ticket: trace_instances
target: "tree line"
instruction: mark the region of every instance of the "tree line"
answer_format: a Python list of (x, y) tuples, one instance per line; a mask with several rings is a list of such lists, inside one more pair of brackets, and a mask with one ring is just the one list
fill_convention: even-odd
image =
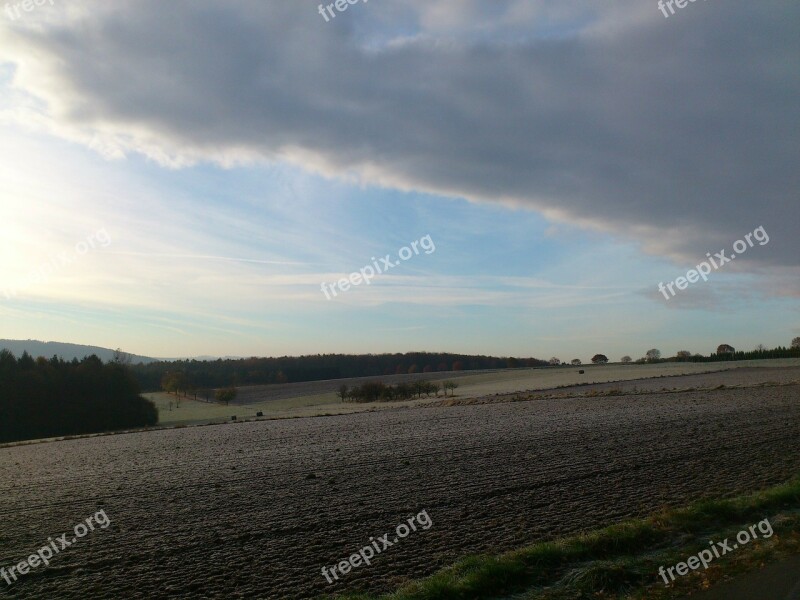
[[(661, 351), (655, 348), (647, 350), (644, 356), (635, 360), (628, 355), (621, 357), (620, 362), (624, 364), (634, 363), (638, 364), (668, 362), (711, 362), (745, 360), (777, 359), (782, 358), (800, 358), (800, 337), (795, 337), (789, 348), (782, 346), (771, 349), (762, 344), (750, 351), (738, 351), (728, 344), (720, 344), (715, 352), (711, 353), (707, 356), (685, 350), (678, 351), (674, 357), (663, 358)], [(595, 364), (605, 364), (610, 361), (605, 354), (595, 354), (590, 361)], [(553, 356), (547, 363), (551, 366), (567, 366), (568, 363)], [(571, 366), (582, 366), (582, 361), (576, 357), (569, 362)]]
[[(624, 364), (638, 364), (672, 362), (709, 362), (776, 359), (785, 358), (800, 358), (800, 337), (796, 337), (789, 348), (781, 346), (769, 350), (765, 345), (759, 344), (755, 349), (748, 351), (738, 351), (728, 344), (720, 344), (715, 352), (711, 353), (707, 356), (685, 350), (678, 351), (674, 357), (662, 357), (661, 351), (655, 348), (647, 350), (644, 356), (635, 360), (628, 355), (621, 357), (620, 362)], [(604, 364), (608, 362), (606, 355), (598, 354), (591, 359), (594, 364)], [(552, 358), (550, 363), (556, 365), (561, 364), (558, 358)], [(571, 365), (581, 365), (580, 359), (573, 359)]]
[(766, 348), (763, 344), (759, 344), (755, 349), (748, 351), (738, 351), (733, 347), (727, 344), (718, 345), (717, 351), (706, 356), (686, 350), (678, 351), (674, 357), (663, 358), (660, 350), (653, 348), (647, 351), (644, 356), (634, 361), (630, 356), (624, 356), (620, 362), (641, 364), (648, 363), (675, 362), (709, 362), (776, 359), (783, 358), (800, 358), (800, 338), (795, 338), (790, 348), (781, 346), (771, 349)]
[[(396, 374), (557, 366), (568, 364), (555, 357), (548, 361), (535, 358), (498, 357), (440, 353), (413, 352), (409, 353), (352, 355), (335, 354), (236, 359), (166, 361), (133, 365), (131, 369), (143, 391), (155, 391), (164, 389), (177, 394), (202, 394), (205, 400), (211, 401), (214, 391), (221, 388), (232, 389), (245, 385), (279, 384), (360, 377), (378, 377)], [(675, 361), (706, 362), (800, 357), (800, 346), (793, 341), (792, 348), (758, 349), (750, 351), (716, 352), (706, 356), (682, 351), (674, 357), (664, 358), (648, 355), (636, 360), (627, 355), (620, 360), (624, 363)], [(595, 354), (590, 360), (597, 365), (610, 362), (605, 354)], [(578, 367), (581, 363), (580, 359), (572, 359), (571, 364)]]
[(34, 359), (26, 351), (17, 359), (9, 350), (1, 350), (0, 355), (0, 443), (40, 438), (92, 433), (155, 425), (158, 420), (158, 412), (153, 403), (140, 396), (139, 384), (126, 365), (119, 361), (104, 363), (95, 355), (67, 362), (57, 357), (46, 359), (42, 357)]
[(378, 377), (396, 374), (533, 367), (547, 366), (547, 361), (534, 358), (493, 357), (443, 353), (412, 352), (403, 354), (383, 354), (349, 355), (337, 354), (288, 357), (234, 359), (166, 361), (134, 365), (132, 371), (144, 391), (156, 391), (160, 390), (166, 374), (176, 381), (177, 388), (188, 393), (203, 390), (249, 385), (290, 383), (359, 377)]

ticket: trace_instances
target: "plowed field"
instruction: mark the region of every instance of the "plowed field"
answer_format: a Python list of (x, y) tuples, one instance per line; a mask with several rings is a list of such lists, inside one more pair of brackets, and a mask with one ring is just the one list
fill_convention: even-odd
[[(800, 385), (789, 385), (583, 398), (557, 398), (461, 406), (389, 410), (341, 416), (244, 423), (168, 430), (0, 448), (0, 565), (7, 567), (22, 560), (102, 507), (113, 524), (84, 538), (10, 586), (0, 579), (0, 597), (87, 599), (185, 597), (208, 598), (309, 598), (318, 594), (357, 590), (386, 591), (408, 579), (421, 577), (467, 554), (508, 549), (538, 540), (568, 534), (704, 496), (732, 495), (777, 483), (800, 471)], [(320, 572), (365, 546), (424, 508), (434, 523), (429, 530), (415, 532), (330, 586)], [(800, 368), (792, 371), (747, 373), (751, 383), (800, 380)], [(705, 376), (724, 385), (728, 372)]]

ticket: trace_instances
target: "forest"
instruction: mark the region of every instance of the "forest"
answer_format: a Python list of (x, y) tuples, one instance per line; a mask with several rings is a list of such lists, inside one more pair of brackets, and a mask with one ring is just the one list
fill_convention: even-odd
[(413, 352), (402, 354), (380, 354), (350, 355), (338, 354), (291, 357), (231, 359), (221, 359), (209, 361), (189, 360), (132, 365), (132, 371), (144, 391), (157, 391), (164, 388), (164, 380), (177, 373), (186, 391), (233, 386), (300, 382), (359, 377), (378, 377), (396, 374), (514, 368), (548, 366), (548, 361), (532, 358), (505, 358), (444, 353)]
[(9, 350), (1, 350), (0, 355), (0, 443), (40, 438), (93, 433), (155, 425), (158, 419), (157, 409), (151, 402), (141, 397), (139, 385), (127, 366), (119, 362), (104, 363), (94, 355), (80, 360), (65, 361), (56, 357), (35, 359), (25, 352), (17, 359)]

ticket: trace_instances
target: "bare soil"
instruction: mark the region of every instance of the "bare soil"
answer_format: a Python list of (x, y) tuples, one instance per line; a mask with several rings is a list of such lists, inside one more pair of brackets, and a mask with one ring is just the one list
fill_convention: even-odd
[[(466, 555), (481, 552), (497, 552), (651, 513), (664, 505), (679, 506), (701, 497), (736, 495), (780, 482), (800, 472), (800, 384), (800, 369), (720, 372), (682, 383), (691, 388), (702, 381), (706, 390), (589, 397), (567, 397), (446, 407), (407, 408), (341, 416), (255, 422), (177, 429), (0, 448), (0, 566), (16, 563), (103, 507), (113, 524), (108, 529), (95, 531), (11, 586), (0, 580), (0, 597), (21, 598), (107, 599), (168, 597), (301, 599), (325, 593), (361, 590), (388, 591), (407, 580), (419, 578)], [(331, 586), (320, 573), (387, 532), (393, 540), (395, 526), (425, 508), (433, 521), (431, 529), (413, 533)], [(745, 383), (748, 387), (712, 389)]]

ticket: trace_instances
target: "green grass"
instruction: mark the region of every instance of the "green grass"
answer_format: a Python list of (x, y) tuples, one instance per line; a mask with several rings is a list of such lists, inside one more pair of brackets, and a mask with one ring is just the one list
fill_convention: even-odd
[[(761, 563), (789, 554), (800, 553), (800, 476), (784, 484), (756, 493), (731, 499), (702, 501), (682, 509), (664, 511), (647, 518), (628, 521), (588, 533), (555, 541), (540, 543), (497, 556), (482, 555), (469, 557), (423, 580), (407, 584), (395, 593), (378, 597), (367, 595), (338, 596), (352, 600), (474, 600), (505, 598), (556, 600), (582, 598), (632, 599), (649, 598), (678, 598), (689, 590), (705, 587), (726, 575), (749, 570)], [(739, 531), (764, 519), (769, 518), (774, 530), (772, 537), (755, 541), (713, 562), (707, 571), (699, 570), (666, 587), (656, 573), (660, 565), (671, 566), (708, 547), (708, 541), (733, 537)]]
[(159, 412), (159, 426), (170, 426), (202, 424), (212, 422), (229, 422), (231, 416), (236, 415), (238, 419), (255, 419), (258, 412), (263, 412), (265, 418), (283, 418), (297, 416), (320, 416), (324, 410), (341, 407), (341, 403), (336, 398), (334, 394), (314, 395), (287, 399), (271, 400), (244, 405), (234, 404), (226, 405), (216, 402), (206, 402), (202, 400), (195, 400), (190, 397), (181, 397), (178, 405), (175, 396), (161, 392), (150, 392), (142, 395), (154, 402)]

